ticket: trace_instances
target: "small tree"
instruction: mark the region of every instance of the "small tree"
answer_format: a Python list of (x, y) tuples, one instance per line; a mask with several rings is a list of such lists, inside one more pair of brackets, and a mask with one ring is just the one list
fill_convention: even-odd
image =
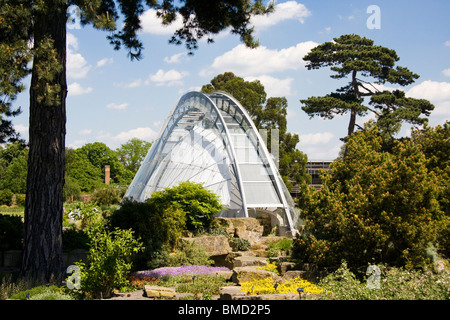
[(443, 195), (439, 177), (427, 168), (427, 159), (418, 146), (411, 141), (396, 142), (392, 153), (382, 151), (382, 139), (376, 126), (371, 124), (366, 127), (364, 132), (358, 132), (351, 136), (347, 143), (347, 155), (344, 159), (335, 161), (331, 166), (331, 172), (323, 175), (323, 187), (319, 192), (306, 187), (300, 199), (302, 214), (306, 221), (308, 234), (296, 240), (294, 246), (294, 256), (324, 266), (338, 266), (344, 258), (351, 267), (368, 265), (366, 263), (386, 263), (399, 266), (421, 267), (428, 262), (426, 258), (426, 250), (431, 243), (435, 244), (439, 237), (440, 231), (446, 227), (445, 215), (437, 200)]
[(188, 230), (195, 230), (201, 228), (208, 228), (214, 216), (222, 210), (223, 206), (220, 202), (220, 198), (214, 193), (208, 190), (199, 184), (188, 181), (182, 182), (177, 186), (169, 188), (153, 193), (149, 201), (150, 201), (158, 205), (165, 205), (169, 204), (175, 208), (182, 209), (186, 215), (186, 226)]

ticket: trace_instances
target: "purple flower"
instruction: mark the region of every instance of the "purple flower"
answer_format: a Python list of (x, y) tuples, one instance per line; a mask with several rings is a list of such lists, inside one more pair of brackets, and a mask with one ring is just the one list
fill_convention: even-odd
[(170, 267), (160, 268), (152, 270), (140, 271), (135, 276), (139, 277), (161, 278), (165, 276), (176, 275), (188, 275), (209, 274), (213, 274), (219, 271), (230, 271), (230, 269), (223, 267), (212, 267), (197, 265), (184, 265), (179, 267)]

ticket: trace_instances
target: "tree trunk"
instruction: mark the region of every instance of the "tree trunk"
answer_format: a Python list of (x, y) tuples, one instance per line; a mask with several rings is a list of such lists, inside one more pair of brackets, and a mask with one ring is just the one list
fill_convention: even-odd
[[(46, 1), (47, 9), (37, 11), (34, 16), (34, 44), (35, 50), (43, 39), (51, 39), (53, 43), (53, 49), (57, 60), (61, 67), (53, 73), (53, 79), (42, 79), (42, 62), (45, 62), (44, 67), (48, 65), (49, 56), (34, 54), (30, 92), (29, 149), (27, 184), (25, 212), (25, 235), (21, 275), (48, 281), (53, 277), (57, 278), (63, 275), (62, 246), (62, 228), (63, 198), (62, 193), (64, 181), (65, 161), (65, 138), (66, 112), (65, 101), (67, 93), (66, 72), (66, 8), (61, 0)], [(55, 100), (42, 99), (44, 86), (60, 85)]]
[[(349, 124), (348, 129), (348, 137), (354, 133), (354, 130), (356, 122), (356, 110), (352, 108), (351, 111)], [(360, 98), (360, 94), (358, 86), (357, 77), (356, 79), (357, 74), (357, 70), (353, 70), (352, 75), (352, 84), (354, 92), (356, 99), (358, 99)]]

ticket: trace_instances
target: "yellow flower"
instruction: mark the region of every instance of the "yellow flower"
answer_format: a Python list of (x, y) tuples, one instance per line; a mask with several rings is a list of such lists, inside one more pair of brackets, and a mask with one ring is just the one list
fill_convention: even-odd
[(250, 295), (264, 294), (287, 293), (298, 293), (298, 288), (302, 288), (304, 293), (315, 293), (319, 294), (323, 292), (322, 288), (312, 283), (298, 277), (293, 279), (279, 283), (278, 282), (278, 286), (275, 286), (276, 283), (270, 278), (266, 278), (261, 280), (254, 280), (246, 282), (241, 283), (242, 289), (245, 292)]

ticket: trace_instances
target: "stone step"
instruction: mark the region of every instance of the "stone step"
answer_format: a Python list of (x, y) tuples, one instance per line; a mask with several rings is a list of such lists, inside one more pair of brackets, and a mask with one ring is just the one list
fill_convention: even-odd
[(237, 256), (233, 261), (233, 268), (240, 267), (247, 267), (256, 266), (263, 267), (267, 265), (267, 259), (262, 257), (250, 256)]

